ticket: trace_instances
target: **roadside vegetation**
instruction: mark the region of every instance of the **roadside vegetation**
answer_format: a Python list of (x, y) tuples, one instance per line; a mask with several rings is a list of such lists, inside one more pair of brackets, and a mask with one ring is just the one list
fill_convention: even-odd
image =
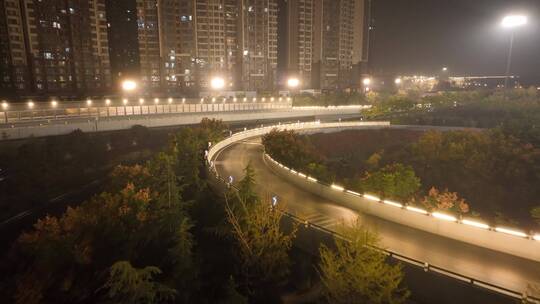
[[(329, 183), (336, 182), (354, 191), (376, 194), (386, 199), (390, 199), (433, 210), (440, 210), (471, 217), (481, 217), (495, 224), (514, 226), (530, 229), (538, 229), (536, 218), (540, 218), (538, 198), (540, 194), (540, 152), (538, 127), (540, 123), (540, 100), (535, 90), (518, 90), (511, 93), (508, 101), (501, 100), (502, 94), (485, 92), (446, 94), (418, 99), (423, 103), (418, 103), (406, 96), (393, 96), (376, 103), (367, 115), (372, 119), (391, 119), (394, 123), (440, 125), (447, 125), (486, 128), (447, 132), (396, 130), (348, 131), (332, 134), (316, 134), (309, 136), (302, 136), (292, 131), (272, 132), (262, 140), (268, 154), (284, 164)], [(454, 119), (448, 121), (443, 119), (450, 112)]]
[[(245, 177), (226, 193), (212, 190), (222, 187), (207, 174), (204, 152), (210, 142), (214, 143), (221, 139), (227, 127), (221, 121), (204, 119), (197, 127), (185, 128), (171, 134), (159, 151), (149, 154), (147, 159), (115, 165), (109, 172), (102, 192), (83, 202), (75, 202), (59, 216), (47, 216), (37, 221), (32, 228), (22, 233), (1, 259), (0, 302), (7, 303), (280, 303), (283, 295), (314, 288), (317, 284), (311, 283), (313, 270), (319, 269), (320, 276), (313, 279), (316, 283), (328, 276), (328, 265), (315, 254), (293, 248), (298, 225), (284, 214), (285, 205), (269, 203), (255, 192), (256, 177), (251, 166), (245, 168)], [(407, 295), (402, 286), (403, 275), (399, 266), (390, 266), (383, 255), (358, 247), (357, 243), (338, 243), (342, 248), (353, 248), (357, 255), (366, 257), (355, 262), (358, 267), (354, 272), (339, 268), (332, 270), (334, 274), (341, 274), (340, 281), (352, 286), (357, 282), (363, 282), (363, 290), (345, 290), (325, 284), (324, 292), (316, 288), (316, 296), (322, 303), (345, 302), (353, 296), (359, 296), (371, 303), (400, 303), (388, 301), (398, 295)], [(334, 254), (335, 244), (327, 244), (320, 249), (323, 256), (332, 256), (332, 263), (346, 265), (351, 260), (338, 251)], [(362, 240), (362, 245), (377, 245), (374, 238)], [(371, 269), (367, 275), (362, 270)]]

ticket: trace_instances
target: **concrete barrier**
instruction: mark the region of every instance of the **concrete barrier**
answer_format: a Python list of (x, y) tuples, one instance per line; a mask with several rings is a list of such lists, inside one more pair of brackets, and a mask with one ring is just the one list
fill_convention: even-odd
[(337, 185), (326, 185), (307, 175), (290, 169), (284, 166), (265, 154), (266, 162), (272, 170), (285, 180), (308, 192), (316, 194), (351, 209), (356, 210), (387, 220), (444, 237), (453, 239), (500, 252), (540, 262), (540, 239), (536, 240), (534, 235), (529, 235), (521, 231), (502, 227), (490, 227), (481, 221), (469, 219), (459, 219), (453, 215), (440, 212), (429, 212), (420, 208), (409, 206), (393, 201), (384, 201), (375, 196), (356, 193)]
[[(396, 202), (390, 201), (383, 201), (375, 196), (353, 192), (337, 185), (326, 185), (307, 175), (290, 169), (272, 159), (269, 155), (264, 155), (271, 169), (284, 179), (304, 190), (318, 195), (354, 210), (358, 210), (393, 222), (441, 236), (512, 255), (540, 262), (540, 234), (530, 233), (506, 227), (491, 227), (481, 221), (470, 219), (459, 219), (453, 215), (439, 212), (431, 212)], [(316, 132), (334, 132), (338, 130), (361, 128), (381, 128), (389, 127), (389, 122), (360, 122), (326, 123), (312, 122), (272, 126), (248, 130), (236, 134), (218, 143), (211, 148), (208, 155), (210, 164), (217, 152), (234, 143), (247, 139), (261, 136), (276, 128), (281, 130), (288, 129), (305, 133)]]

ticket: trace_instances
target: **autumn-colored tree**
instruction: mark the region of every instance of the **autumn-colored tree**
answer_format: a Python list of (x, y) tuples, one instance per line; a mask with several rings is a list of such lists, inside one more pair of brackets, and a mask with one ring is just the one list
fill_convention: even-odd
[[(148, 178), (138, 179), (139, 185), (128, 183), (126, 187), (117, 193), (103, 193), (75, 208), (69, 208), (61, 218), (47, 217), (37, 222), (33, 231), (22, 234), (14, 249), (13, 256), (25, 263), (17, 282), (15, 298), (20, 303), (38, 301), (77, 302), (94, 298), (102, 279), (97, 275), (119, 260), (134, 261), (138, 263), (154, 265), (167, 270), (165, 275), (177, 288), (186, 286), (191, 276), (191, 257), (192, 239), (189, 231), (191, 224), (184, 210), (184, 203), (181, 199), (178, 183), (165, 155), (159, 155), (149, 163), (147, 169), (135, 168), (121, 168), (116, 172), (149, 172)], [(182, 290), (184, 298), (189, 295), (189, 290)], [(162, 252), (157, 257), (155, 252)]]
[(375, 304), (384, 303), (405, 303), (410, 293), (401, 286), (403, 275), (400, 264), (392, 265), (388, 263), (386, 255), (372, 248), (380, 245), (376, 234), (363, 228), (358, 220), (350, 226), (342, 226), (341, 233), (344, 238), (334, 237), (336, 248), (332, 249), (324, 245), (319, 248), (321, 260), (319, 266), (320, 275), (324, 289), (324, 295), (329, 303), (371, 303)]
[(441, 192), (433, 186), (429, 191), (428, 195), (423, 198), (421, 202), (424, 206), (430, 210), (451, 211), (455, 213), (461, 214), (465, 214), (470, 212), (470, 208), (463, 198), (459, 198), (457, 193), (446, 190)]

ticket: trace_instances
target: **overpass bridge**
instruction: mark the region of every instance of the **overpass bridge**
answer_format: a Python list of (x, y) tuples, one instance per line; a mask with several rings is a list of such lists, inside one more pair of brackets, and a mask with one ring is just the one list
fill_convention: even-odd
[[(491, 227), (478, 220), (461, 219), (448, 214), (428, 211), (397, 202), (383, 200), (372, 195), (353, 192), (338, 185), (326, 185), (309, 176), (280, 164), (264, 153), (260, 138), (274, 127), (270, 126), (238, 133), (215, 145), (209, 152), (209, 166), (214, 173), (225, 181), (232, 175), (238, 182), (243, 176), (243, 170), (248, 163), (252, 164), (256, 173), (257, 190), (262, 197), (277, 196), (279, 202), (284, 203), (289, 214), (300, 221), (329, 232), (335, 232), (337, 227), (358, 217), (365, 226), (378, 232), (385, 252), (397, 260), (478, 287), (518, 299), (525, 298), (530, 284), (540, 285), (540, 235), (506, 227)], [(303, 132), (334, 132), (347, 129), (404, 128), (423, 130), (428, 128), (411, 126), (391, 126), (387, 123), (330, 123), (324, 124), (316, 122), (274, 126), (283, 129), (293, 129)], [(528, 298), (531, 303), (540, 303), (538, 298)], [(438, 128), (442, 130), (449, 130), (452, 128)]]
[(238, 121), (257, 121), (300, 118), (305, 117), (338, 117), (359, 116), (361, 110), (368, 106), (293, 107), (290, 99), (282, 97), (264, 97), (260, 98), (236, 98), (176, 99), (170, 98), (166, 99), (114, 100), (91, 101), (61, 104), (57, 102), (43, 103), (30, 102), (17, 104), (8, 104), (4, 102), (0, 104), (0, 140), (17, 139), (32, 137), (41, 137), (66, 134), (78, 129), (87, 132), (97, 132), (127, 129), (135, 125), (140, 125), (150, 127), (161, 127), (196, 124), (200, 122), (202, 118), (214, 118), (229, 122)]

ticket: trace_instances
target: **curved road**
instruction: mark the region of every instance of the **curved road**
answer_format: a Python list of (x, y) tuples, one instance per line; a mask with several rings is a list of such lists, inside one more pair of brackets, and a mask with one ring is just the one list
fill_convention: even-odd
[(358, 216), (365, 226), (378, 232), (383, 247), (400, 254), (418, 260), (482, 281), (520, 292), (525, 292), (529, 283), (540, 284), (540, 263), (464, 243), (411, 228), (362, 213), (358, 211), (343, 207), (338, 204), (305, 191), (280, 179), (265, 163), (260, 137), (232, 145), (220, 151), (215, 157), (214, 164), (220, 175), (224, 177), (233, 176), (236, 182), (243, 177), (243, 170), (250, 161), (256, 173), (257, 189), (261, 197), (268, 199), (273, 195), (278, 195), (280, 203), (285, 203), (289, 212), (329, 229), (333, 229), (341, 223), (353, 220)]

